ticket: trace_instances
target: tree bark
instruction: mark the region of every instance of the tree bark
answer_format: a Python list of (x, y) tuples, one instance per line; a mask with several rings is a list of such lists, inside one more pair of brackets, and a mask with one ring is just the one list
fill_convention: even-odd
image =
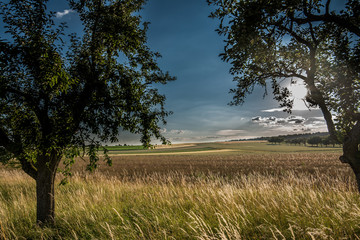
[(360, 122), (357, 122), (346, 138), (344, 139), (343, 148), (343, 154), (340, 158), (341, 162), (346, 163), (348, 163), (351, 167), (354, 173), (356, 178), (358, 191), (360, 192), (360, 153), (359, 149), (360, 127)]
[(38, 173), (36, 181), (36, 186), (37, 208), (37, 224), (41, 226), (46, 225), (50, 225), (54, 224), (55, 214), (55, 207), (54, 188), (54, 184), (56, 172), (56, 168), (55, 170), (50, 169), (46, 164), (39, 169), (38, 168)]
[(44, 154), (38, 159), (37, 166), (36, 190), (37, 204), (37, 224), (41, 226), (48, 225), (53, 225), (55, 222), (55, 205), (54, 186), (57, 169), (61, 159), (62, 154), (54, 151), (48, 155)]
[[(350, 159), (346, 158), (345, 162), (349, 164), (351, 167), (355, 175), (357, 186), (358, 191), (360, 194), (360, 158), (358, 157), (356, 158), (354, 158)], [(343, 158), (345, 154), (340, 158), (342, 162), (344, 162), (344, 158)], [(347, 161), (349, 162), (346, 162)]]
[(357, 185), (358, 192), (360, 193), (360, 169), (358, 166), (355, 170), (353, 167), (353, 170), (355, 174)]

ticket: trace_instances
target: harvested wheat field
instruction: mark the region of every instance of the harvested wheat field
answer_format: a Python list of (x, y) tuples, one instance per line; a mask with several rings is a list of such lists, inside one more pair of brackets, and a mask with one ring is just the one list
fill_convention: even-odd
[(164, 154), (163, 149), (130, 151), (114, 153), (112, 168), (101, 164), (94, 175), (84, 172), (85, 162), (78, 160), (73, 169), (74, 174), (67, 185), (56, 187), (56, 223), (54, 227), (40, 228), (34, 225), (35, 217), (35, 182), (17, 170), (2, 167), (0, 177), (0, 239), (358, 239), (360, 235), (360, 201), (351, 170), (337, 159), (342, 152), (337, 148), (312, 148), (300, 146), (270, 145), (263, 143), (245, 143), (217, 143), (193, 145), (181, 148), (184, 153), (172, 154), (170, 146)]

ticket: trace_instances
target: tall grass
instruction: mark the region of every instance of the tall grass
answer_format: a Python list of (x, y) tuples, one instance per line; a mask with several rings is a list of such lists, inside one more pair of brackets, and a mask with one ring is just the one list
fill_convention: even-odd
[(228, 178), (214, 174), (190, 176), (175, 172), (170, 172), (165, 175), (151, 174), (128, 178), (125, 176), (117, 178), (102, 174), (88, 175), (75, 175), (67, 186), (56, 186), (56, 223), (54, 227), (41, 229), (35, 225), (35, 182), (18, 171), (0, 170), (0, 239), (360, 239), (360, 200), (352, 179), (342, 175), (327, 175), (322, 173), (304, 174), (287, 171), (280, 176), (253, 173), (248, 175), (240, 174)]

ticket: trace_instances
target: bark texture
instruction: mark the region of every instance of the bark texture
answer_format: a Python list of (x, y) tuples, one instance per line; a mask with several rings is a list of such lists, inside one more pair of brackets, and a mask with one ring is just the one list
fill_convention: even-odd
[(39, 159), (38, 164), (36, 183), (37, 210), (37, 224), (41, 226), (46, 225), (50, 225), (54, 224), (55, 220), (55, 197), (54, 186), (57, 168), (61, 159), (61, 155), (53, 153), (49, 156), (43, 157)]
[(36, 181), (36, 186), (37, 208), (37, 222), (39, 225), (50, 224), (54, 224), (55, 214), (55, 204), (54, 191), (55, 171), (51, 171), (51, 170), (45, 167), (45, 169), (38, 171), (38, 175)]
[(352, 130), (349, 135), (345, 140), (343, 144), (343, 156), (340, 157), (341, 162), (346, 163), (348, 163), (351, 167), (355, 175), (357, 183), (358, 190), (360, 193), (360, 159), (359, 144), (358, 144), (360, 136), (360, 123), (357, 123)]

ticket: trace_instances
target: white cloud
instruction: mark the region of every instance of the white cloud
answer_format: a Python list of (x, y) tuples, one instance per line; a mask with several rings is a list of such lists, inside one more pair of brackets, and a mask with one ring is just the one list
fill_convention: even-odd
[(56, 12), (55, 16), (58, 18), (60, 18), (64, 17), (64, 16), (69, 14), (75, 11), (70, 9), (66, 9), (62, 12)]
[(300, 116), (288, 116), (290, 117), (286, 118), (286, 121), (289, 122), (296, 124), (300, 124), (305, 122), (306, 119)]
[(325, 121), (313, 121), (312, 124), (315, 125), (324, 125), (325, 123)]
[(292, 115), (285, 118), (278, 118), (273, 116), (269, 117), (264, 117), (258, 116), (252, 118), (252, 123), (257, 124), (272, 132), (286, 133), (296, 132), (300, 133), (301, 132), (307, 132), (326, 131), (326, 125), (323, 119), (316, 117), (309, 118), (307, 119), (301, 116)]
[(244, 133), (244, 130), (234, 130), (228, 129), (230, 130), (221, 130), (216, 132), (217, 135), (224, 136), (234, 136), (239, 135)]
[(261, 112), (283, 112), (283, 108), (271, 108), (273, 109), (261, 110)]
[(181, 134), (190, 134), (193, 132), (189, 130), (182, 130), (172, 129), (174, 130), (166, 131), (167, 133), (180, 135)]
[[(308, 106), (309, 105), (305, 103), (306, 96), (308, 91), (304, 83), (301, 79), (297, 79), (296, 83), (291, 83), (290, 79), (289, 79), (282, 84), (283, 87), (287, 87), (288, 89), (291, 93), (290, 99), (293, 100), (293, 104), (292, 109), (294, 111), (300, 111), (309, 110)], [(282, 112), (284, 108), (272, 108), (270, 109), (266, 109), (260, 111), (262, 112)], [(318, 109), (318, 107), (313, 107), (310, 109)]]
[(282, 125), (287, 124), (300, 124), (305, 122), (306, 120), (306, 119), (300, 116), (296, 116), (292, 115), (286, 118), (278, 118), (274, 116), (266, 117), (256, 116), (258, 117), (253, 117), (252, 120), (254, 122), (258, 122), (256, 123), (267, 125), (267, 124), (274, 125), (278, 124)]
[(325, 122), (324, 117), (310, 117), (309, 120), (315, 120), (324, 122), (324, 120)]
[(298, 82), (294, 84), (290, 84), (288, 88), (289, 89), (294, 100), (293, 107), (292, 109), (295, 110), (308, 110), (308, 108), (304, 102), (305, 97), (307, 94), (307, 90), (305, 84), (302, 82), (304, 81), (299, 80)]

